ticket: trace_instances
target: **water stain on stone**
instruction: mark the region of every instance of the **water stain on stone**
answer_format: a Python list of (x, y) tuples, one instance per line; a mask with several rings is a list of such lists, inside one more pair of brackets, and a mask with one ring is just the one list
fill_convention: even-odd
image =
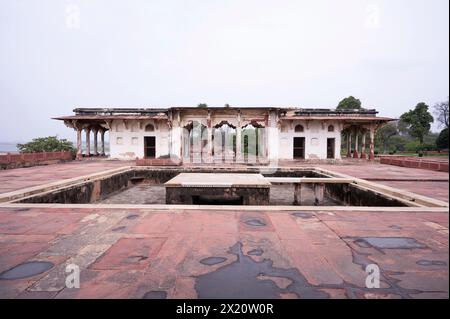
[(45, 272), (52, 268), (54, 265), (53, 263), (45, 261), (32, 261), (30, 262), (26, 262), (18, 265), (0, 274), (0, 280), (10, 280), (21, 279), (31, 277)]
[(145, 293), (142, 299), (166, 299), (167, 297), (167, 292), (163, 291), (150, 291), (146, 293)]
[(447, 264), (447, 263), (443, 261), (433, 260), (420, 260), (415, 263), (421, 266), (446, 266)]
[[(237, 260), (214, 271), (196, 277), (195, 288), (199, 298), (225, 299), (228, 298), (265, 298), (276, 299), (281, 298), (281, 294), (292, 293), (302, 298), (327, 298), (330, 296), (316, 287), (308, 283), (305, 277), (296, 268), (286, 269), (273, 267), (273, 261), (266, 259), (262, 261), (255, 261), (250, 257), (243, 254), (242, 249), (242, 243), (238, 242), (230, 248), (229, 252), (237, 256)], [(281, 288), (271, 279), (260, 280), (265, 277), (276, 277), (292, 281), (286, 288)]]
[(310, 213), (302, 212), (298, 212), (296, 213), (292, 213), (292, 215), (303, 219), (309, 219), (314, 218), (314, 214)]
[(415, 238), (401, 237), (360, 237), (354, 241), (357, 245), (364, 248), (368, 248), (373, 247), (379, 249), (414, 249), (427, 248), (427, 246), (419, 242)]
[(389, 228), (397, 230), (401, 230), (403, 228), (397, 225), (392, 225), (390, 226), (389, 227)]
[(130, 220), (133, 220), (139, 217), (139, 215), (135, 214), (130, 214), (132, 215), (128, 215), (126, 218)]
[(248, 219), (244, 221), (244, 223), (250, 226), (261, 227), (265, 226), (267, 225), (265, 221), (261, 219), (255, 218), (251, 218), (253, 219)]
[(126, 258), (127, 261), (133, 263), (139, 262), (145, 260), (149, 258), (147, 256), (137, 255), (133, 255), (135, 256), (130, 256)]
[(261, 249), (254, 249), (250, 251), (247, 254), (251, 256), (260, 256), (262, 255), (264, 251)]
[(220, 257), (208, 257), (201, 260), (200, 261), (201, 264), (210, 266), (225, 262), (227, 259), (228, 258)]
[(127, 227), (125, 226), (121, 226), (117, 227), (111, 230), (114, 232), (118, 232), (123, 230)]

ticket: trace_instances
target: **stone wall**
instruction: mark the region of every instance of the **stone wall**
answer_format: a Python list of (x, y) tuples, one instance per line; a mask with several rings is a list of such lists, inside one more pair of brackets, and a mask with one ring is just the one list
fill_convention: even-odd
[(69, 161), (73, 160), (73, 156), (71, 152), (60, 151), (62, 152), (53, 152), (31, 153), (11, 154), (9, 153), (5, 155), (0, 155), (0, 169), (8, 169), (24, 167), (28, 167), (40, 165), (44, 165), (51, 164), (64, 161)]
[(385, 164), (399, 166), (403, 167), (425, 169), (438, 171), (449, 172), (449, 164), (448, 159), (438, 159), (418, 158), (414, 157), (392, 156), (380, 156), (380, 163)]

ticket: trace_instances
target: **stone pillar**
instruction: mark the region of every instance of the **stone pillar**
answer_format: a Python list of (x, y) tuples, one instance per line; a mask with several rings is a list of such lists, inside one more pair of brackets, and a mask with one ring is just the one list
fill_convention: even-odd
[(88, 126), (86, 129), (85, 127), (86, 137), (86, 153), (85, 155), (89, 157), (90, 155), (90, 132), (91, 130)]
[(348, 131), (347, 134), (347, 157), (350, 158), (351, 156), (351, 152), (352, 136), (351, 131)]
[(355, 130), (355, 146), (353, 156), (353, 158), (357, 158), (359, 157), (358, 146), (358, 130)]
[(295, 183), (294, 186), (295, 187), (294, 194), (294, 205), (301, 205), (303, 200), (302, 196), (302, 192), (303, 184), (301, 183)]
[(212, 155), (213, 149), (213, 145), (212, 136), (213, 132), (212, 125), (211, 112), (212, 111), (208, 110), (207, 121), (207, 130), (206, 128), (207, 134), (207, 148), (208, 146), (207, 153), (207, 162), (212, 163), (213, 161)]
[(101, 155), (104, 156), (105, 156), (105, 143), (104, 139), (105, 135), (105, 130), (103, 129), (101, 129)]
[(76, 158), (79, 159), (82, 157), (82, 143), (81, 138), (82, 140), (81, 132), (82, 134), (82, 130), (81, 128), (77, 128), (77, 151)]
[(99, 155), (98, 150), (98, 128), (94, 128), (93, 130), (94, 138), (94, 156), (98, 156)]
[(319, 205), (319, 204), (323, 203), (324, 197), (324, 193), (325, 185), (322, 183), (317, 183), (315, 184), (314, 185), (315, 205)]
[(239, 109), (237, 117), (236, 137), (236, 162), (241, 162), (242, 160), (242, 147), (241, 142), (242, 138), (241, 119), (241, 113)]
[(367, 158), (366, 153), (366, 133), (364, 130), (362, 133), (362, 139), (361, 156), (359, 156), (363, 159), (366, 159)]
[(375, 159), (374, 148), (375, 130), (375, 129), (372, 125), (370, 128), (370, 141), (369, 160), (372, 161)]

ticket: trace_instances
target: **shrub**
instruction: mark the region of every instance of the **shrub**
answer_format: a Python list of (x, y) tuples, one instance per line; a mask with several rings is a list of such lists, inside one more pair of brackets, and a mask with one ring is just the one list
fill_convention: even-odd
[(65, 139), (58, 139), (57, 136), (48, 136), (50, 137), (36, 138), (31, 141), (25, 144), (17, 144), (17, 147), (21, 153), (31, 153), (46, 152), (69, 151), (73, 153), (71, 154), (76, 154), (76, 149), (73, 144), (73, 143)]

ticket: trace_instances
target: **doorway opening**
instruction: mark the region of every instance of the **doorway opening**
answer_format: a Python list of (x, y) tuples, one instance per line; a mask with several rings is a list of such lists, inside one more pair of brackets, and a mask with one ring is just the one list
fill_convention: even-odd
[(148, 136), (144, 137), (144, 154), (145, 158), (155, 158), (156, 154), (156, 137), (154, 136)]
[(294, 137), (293, 151), (294, 155), (294, 159), (305, 159), (305, 137)]
[(327, 159), (334, 159), (335, 157), (335, 138), (327, 138)]

